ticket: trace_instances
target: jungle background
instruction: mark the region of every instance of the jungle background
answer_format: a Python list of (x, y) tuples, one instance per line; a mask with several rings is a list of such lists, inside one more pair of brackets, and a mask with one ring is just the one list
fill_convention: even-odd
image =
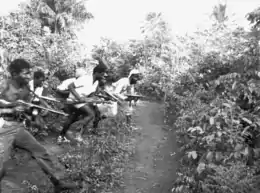
[[(256, 7), (245, 16), (252, 30), (247, 31), (226, 15), (227, 4), (218, 2), (212, 10), (209, 27), (187, 35), (172, 35), (171, 30), (162, 13), (151, 12), (147, 14), (140, 30), (144, 37), (140, 40), (132, 39), (123, 43), (107, 38), (102, 38), (100, 44), (89, 51), (78, 38), (76, 32), (81, 29), (84, 22), (95, 19), (95, 15), (87, 11), (84, 1), (68, 0), (32, 0), (26, 3), (21, 3), (16, 11), (12, 11), (1, 17), (0, 28), (0, 36), (2, 77), (6, 76), (6, 64), (14, 58), (23, 57), (32, 63), (35, 69), (39, 68), (47, 71), (50, 93), (63, 80), (71, 76), (73, 67), (83, 66), (89, 70), (90, 74), (94, 64), (90, 54), (95, 53), (101, 55), (108, 61), (111, 71), (117, 80), (127, 75), (132, 67), (140, 69), (144, 77), (137, 90), (141, 93), (162, 104), (164, 120), (169, 136), (171, 132), (176, 133), (176, 137), (169, 139), (178, 143), (177, 154), (177, 165), (176, 178), (171, 181), (171, 191), (187, 193), (229, 193), (233, 192), (240, 193), (259, 192), (260, 120), (259, 114), (260, 78), (259, 59), (260, 55), (259, 40), (260, 8)], [(70, 179), (79, 180), (85, 184), (84, 192), (114, 192), (123, 186), (124, 170), (134, 151), (136, 133), (131, 131), (125, 124), (124, 115), (119, 115), (114, 121), (108, 120), (99, 127), (105, 131), (100, 135), (87, 135), (87, 144), (83, 147), (75, 147), (67, 145), (67, 151), (60, 154), (59, 159), (68, 169)], [(43, 180), (36, 186), (33, 181), (24, 180), (29, 192), (49, 192), (49, 182)], [(60, 118), (49, 114), (49, 125), (57, 123)], [(22, 158), (16, 158), (16, 164), (23, 164)], [(36, 181), (42, 178), (38, 176)], [(58, 108), (57, 104), (52, 105)], [(44, 135), (51, 135), (50, 132)]]

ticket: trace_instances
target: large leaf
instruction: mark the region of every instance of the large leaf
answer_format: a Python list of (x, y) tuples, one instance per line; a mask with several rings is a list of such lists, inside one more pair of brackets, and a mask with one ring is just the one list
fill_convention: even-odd
[(188, 152), (188, 158), (192, 158), (191, 157), (194, 159), (198, 158), (196, 157), (198, 156), (196, 151), (190, 151), (192, 152)]

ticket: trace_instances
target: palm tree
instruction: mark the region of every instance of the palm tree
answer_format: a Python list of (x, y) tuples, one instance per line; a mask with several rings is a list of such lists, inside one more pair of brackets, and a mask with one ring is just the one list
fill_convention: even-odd
[(228, 18), (226, 15), (227, 2), (225, 1), (226, 2), (221, 2), (219, 1), (217, 5), (214, 6), (212, 15), (214, 18), (219, 24), (223, 24)]
[(41, 22), (42, 26), (42, 28), (47, 27), (49, 27), (52, 33), (60, 33), (63, 31), (69, 30), (74, 27), (84, 23), (85, 21), (93, 18), (93, 15), (87, 11), (86, 6), (85, 7), (86, 0), (35, 0), (31, 0), (31, 8)]
[(254, 29), (259, 30), (260, 22), (260, 7), (258, 7), (258, 8), (254, 10), (246, 15), (247, 20), (252, 24)]

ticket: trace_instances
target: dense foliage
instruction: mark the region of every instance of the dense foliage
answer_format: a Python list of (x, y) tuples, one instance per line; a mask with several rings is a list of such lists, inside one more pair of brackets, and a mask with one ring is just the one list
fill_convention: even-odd
[(71, 31), (67, 31), (63, 33), (59, 34), (54, 33), (48, 34), (42, 34), (41, 20), (36, 18), (34, 14), (36, 14), (31, 7), (27, 7), (22, 10), (20, 10), (11, 13), (7, 16), (3, 17), (1, 24), (1, 48), (6, 50), (11, 58), (23, 57), (32, 63), (35, 67), (39, 67), (43, 69), (48, 69), (50, 76), (57, 75), (59, 79), (63, 79), (71, 73), (73, 68), (77, 65), (83, 62), (86, 57), (86, 48), (78, 41), (76, 35)]
[[(164, 101), (165, 105), (165, 120), (177, 133), (177, 140), (180, 145), (178, 177), (173, 188), (173, 192), (193, 193), (197, 192), (201, 193), (214, 192), (219, 193), (238, 192), (242, 193), (257, 192), (259, 187), (259, 167), (260, 146), (259, 142), (260, 127), (259, 110), (260, 82), (259, 59), (260, 54), (259, 39), (257, 28), (259, 24), (259, 13), (258, 9), (248, 14), (248, 19), (256, 28), (249, 32), (229, 21), (225, 15), (226, 5), (214, 7), (213, 15), (217, 21), (207, 29), (198, 31), (190, 35), (180, 36), (173, 36), (168, 25), (164, 20), (162, 14), (152, 13), (148, 14), (141, 30), (144, 36), (143, 40), (130, 40), (122, 45), (110, 39), (103, 39), (102, 44), (95, 47), (91, 52), (101, 55), (105, 58), (116, 78), (127, 76), (133, 66), (138, 68), (143, 72), (144, 78), (138, 86), (138, 91)], [(71, 27), (73, 22), (64, 22), (68, 17), (60, 18), (58, 14), (65, 16), (61, 4), (58, 13), (47, 16), (63, 22), (55, 27), (53, 32), (59, 33), (42, 34), (42, 21), (40, 17), (45, 9), (41, 9), (36, 20), (34, 4), (25, 11), (14, 12), (5, 18), (1, 24), (1, 46), (9, 51), (10, 57), (24, 57), (34, 64), (50, 71), (49, 80), (53, 87), (61, 80), (71, 75), (74, 66), (83, 65), (90, 68), (92, 66), (83, 64), (86, 58), (84, 46), (79, 43), (72, 30), (63, 30), (67, 27)], [(91, 192), (101, 192), (119, 185), (123, 163), (127, 156), (129, 141), (114, 140), (117, 136), (130, 135), (121, 118), (115, 125), (110, 125), (111, 131), (107, 134), (97, 137), (89, 136), (89, 150), (73, 149), (60, 157), (63, 163), (71, 166), (71, 178), (82, 178), (79, 174), (83, 175), (83, 180), (86, 184), (91, 184)], [(88, 19), (93, 17), (84, 12), (84, 14), (75, 16), (75, 20)], [(72, 8), (68, 14), (73, 18)], [(80, 154), (86, 155), (83, 159)], [(48, 28), (53, 24), (49, 23)]]
[(85, 21), (89, 19), (93, 19), (93, 15), (87, 11), (85, 4), (86, 4), (86, 0), (81, 1), (73, 0), (66, 0), (62, 1), (58, 0), (46, 0), (40, 1), (36, 0), (32, 0), (30, 3), (26, 5), (27, 10), (29, 10), (29, 13), (39, 20), (41, 23), (42, 32), (44, 33), (46, 32), (44, 27), (48, 27), (51, 33), (57, 33), (61, 34), (63, 32), (73, 31), (74, 28), (79, 28)]
[[(86, 192), (110, 192), (115, 191), (121, 188), (123, 184), (123, 176), (125, 167), (134, 151), (134, 147), (133, 134), (129, 127), (125, 126), (125, 121), (121, 114), (113, 120), (107, 120), (102, 123), (99, 128), (99, 135), (89, 133), (85, 136), (84, 143), (80, 145), (70, 144), (63, 143), (61, 147), (64, 151), (55, 153), (55, 155), (57, 167), (66, 172), (65, 178), (74, 181), (83, 185), (83, 188), (79, 191)], [(22, 174), (20, 175), (24, 176), (23, 183), (26, 186), (25, 193), (34, 193), (38, 192), (43, 193), (48, 193), (53, 191), (53, 188), (49, 180), (41, 170), (35, 170), (31, 176), (31, 171), (28, 175)], [(17, 165), (26, 165), (31, 160), (23, 154), (23, 151), (19, 150), (18, 154), (13, 155)]]
[[(0, 43), (1, 47), (0, 57), (4, 75), (8, 76), (6, 69), (7, 65), (12, 59), (21, 57), (29, 61), (35, 69), (39, 68), (46, 72), (49, 88), (55, 88), (61, 81), (69, 77), (73, 76), (74, 68), (80, 66), (86, 66), (91, 74), (92, 66), (88, 61), (86, 54), (86, 47), (80, 43), (73, 32), (75, 22), (67, 23), (64, 27), (60, 26), (58, 33), (42, 33), (42, 22), (36, 11), (42, 11), (35, 9), (35, 3), (44, 2), (38, 1), (31, 1), (30, 5), (22, 5), (20, 9), (2, 17), (0, 25), (1, 31)], [(129, 157), (132, 153), (131, 129), (125, 123), (124, 117), (120, 113), (116, 118), (103, 121), (99, 127), (99, 135), (93, 135), (89, 133), (85, 141), (81, 146), (65, 145), (66, 153), (58, 155), (59, 159), (64, 166), (68, 173), (68, 178), (84, 184), (83, 192), (108, 192), (112, 189), (119, 188), (122, 184), (122, 178), (124, 167), (127, 163)], [(38, 169), (34, 175), (29, 175), (24, 179), (24, 183), (28, 188), (24, 192), (52, 192), (48, 178)], [(40, 139), (45, 138), (53, 140), (53, 131), (57, 131), (62, 125), (64, 121), (61, 116), (49, 113), (45, 120), (50, 130), (42, 136), (39, 130), (32, 128), (29, 130)], [(14, 154), (18, 165), (28, 164), (28, 158), (24, 158), (23, 153)], [(61, 105), (56, 103), (50, 102), (51, 106), (60, 110)], [(67, 18), (71, 16), (66, 17), (66, 13), (60, 14)], [(52, 90), (50, 89), (48, 94), (52, 94)], [(75, 1), (65, 1), (69, 3)], [(80, 16), (80, 11), (76, 13)], [(68, 28), (65, 31), (63, 27)]]
[[(178, 178), (174, 185), (173, 192), (253, 192), (258, 190), (259, 176), (258, 162), (259, 154), (259, 118), (258, 114), (259, 108), (259, 48), (257, 31), (247, 32), (242, 28), (231, 22), (226, 22), (225, 9), (221, 7), (215, 7), (215, 17), (217, 22), (212, 23), (212, 27), (198, 31), (191, 35), (181, 36), (170, 36), (169, 29), (161, 14), (152, 13), (147, 16), (145, 25), (142, 29), (144, 34), (144, 41), (130, 41), (126, 44), (110, 47), (106, 47), (106, 52), (111, 60), (115, 57), (124, 58), (134, 57), (145, 75), (140, 87), (141, 92), (149, 92), (150, 97), (152, 92), (157, 98), (165, 100), (165, 120), (177, 130), (177, 139), (180, 144)], [(117, 55), (112, 54), (111, 50), (116, 50)]]
[(195, 64), (190, 71), (192, 75), (192, 79), (185, 76), (180, 77), (182, 88), (181, 99), (181, 109), (180, 116), (176, 122), (176, 126), (178, 130), (178, 137), (181, 147), (182, 157), (180, 165), (179, 178), (177, 182), (176, 192), (252, 192), (257, 186), (257, 157), (258, 145), (257, 143), (259, 130), (258, 106), (259, 93), (258, 84), (259, 80), (258, 71), (258, 65), (259, 51), (257, 38), (251, 37), (241, 29), (227, 29), (229, 28), (218, 29), (214, 29), (202, 34), (207, 41), (204, 44), (204, 49), (200, 51), (200, 57), (193, 63)]
[[(258, 37), (251, 33), (246, 32), (241, 28), (231, 23), (227, 25), (214, 25), (210, 28), (184, 37), (177, 37), (178, 41), (171, 39), (175, 44), (173, 48), (177, 49), (176, 42), (181, 42), (181, 47), (185, 52), (184, 56), (174, 54), (175, 60), (171, 66), (171, 70), (167, 69), (160, 77), (159, 82), (162, 86), (166, 102), (170, 111), (178, 109), (178, 118), (174, 125), (177, 130), (177, 137), (180, 147), (180, 163), (178, 171), (178, 178), (173, 189), (176, 192), (253, 192), (258, 190), (259, 176), (258, 178), (259, 138), (259, 118), (258, 114), (259, 106), (259, 50)], [(158, 67), (160, 63), (149, 63), (153, 66)], [(157, 71), (160, 72), (168, 65), (166, 64)], [(180, 67), (182, 67), (181, 72), (177, 73)]]

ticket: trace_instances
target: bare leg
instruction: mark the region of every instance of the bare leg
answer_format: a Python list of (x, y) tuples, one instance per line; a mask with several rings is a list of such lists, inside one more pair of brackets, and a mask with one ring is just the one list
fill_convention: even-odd
[(97, 130), (96, 129), (98, 128), (98, 125), (102, 118), (106, 118), (101, 116), (101, 112), (99, 110), (97, 106), (94, 106), (95, 118), (93, 122), (93, 129)]
[(73, 114), (69, 115), (69, 116), (67, 120), (64, 124), (63, 128), (60, 134), (62, 137), (65, 137), (66, 134), (72, 124), (73, 123), (77, 120), (78, 116), (77, 114)]
[(80, 109), (85, 115), (86, 113), (86, 117), (82, 119), (83, 127), (80, 132), (80, 133), (81, 138), (83, 134), (84, 134), (87, 127), (89, 123), (93, 120), (94, 120), (95, 116), (95, 112), (92, 106), (88, 105), (86, 105), (80, 108)]
[(66, 108), (66, 110), (69, 115), (69, 116), (63, 126), (63, 128), (61, 132), (60, 133), (61, 136), (64, 137), (65, 137), (66, 134), (72, 124), (73, 123), (77, 120), (80, 115), (80, 113), (78, 109), (77, 109), (73, 106), (68, 105)]

